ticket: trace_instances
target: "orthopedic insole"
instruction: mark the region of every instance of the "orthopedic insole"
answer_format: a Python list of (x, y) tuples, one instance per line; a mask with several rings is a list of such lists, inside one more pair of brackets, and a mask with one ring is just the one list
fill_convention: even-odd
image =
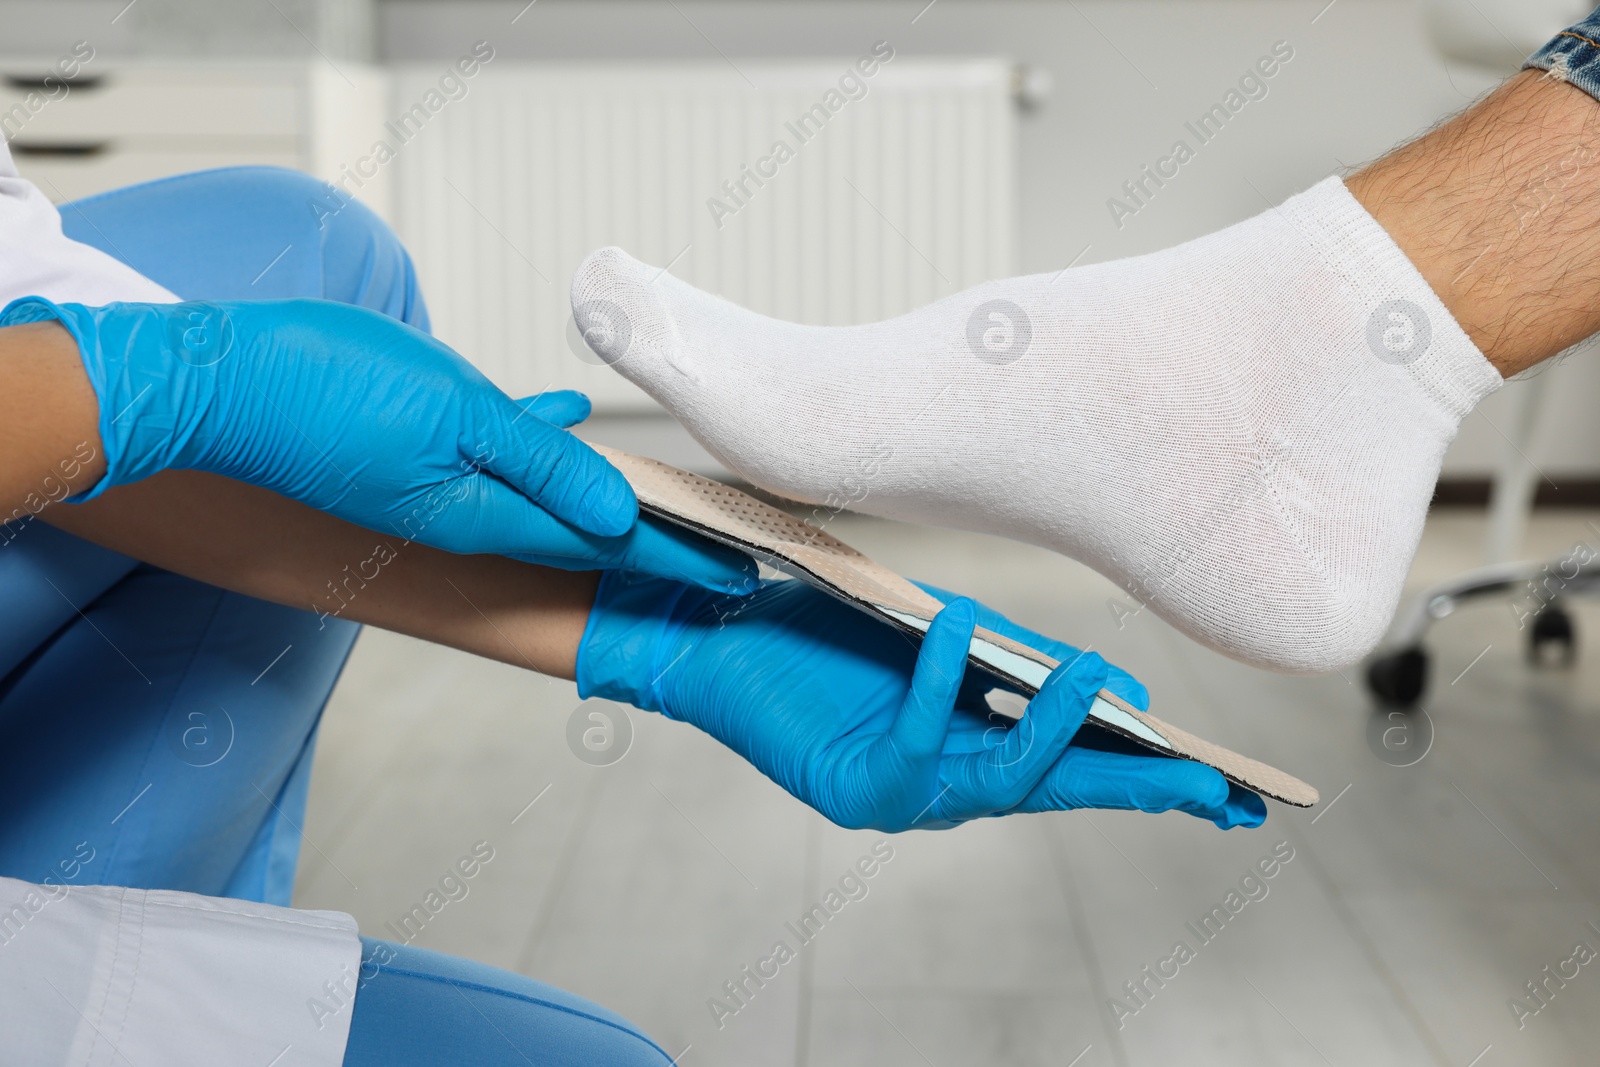
[[(630, 482), (644, 511), (739, 550), (906, 631), (922, 636), (943, 604), (921, 588), (830, 535), (740, 491), (654, 460), (594, 445)], [(1161, 754), (1194, 760), (1213, 767), (1231, 781), (1293, 806), (1310, 807), (1320, 799), (1316, 788), (1284, 772), (1197, 737), (1137, 709), (1106, 690), (1098, 692), (1088, 718), (1101, 727)], [(980, 627), (973, 636), (968, 659), (1032, 697), (1060, 662), (1024, 644)]]

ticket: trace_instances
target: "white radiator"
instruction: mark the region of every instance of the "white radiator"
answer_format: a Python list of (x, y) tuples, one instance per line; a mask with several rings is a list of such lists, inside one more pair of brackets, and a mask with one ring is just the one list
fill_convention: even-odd
[[(1013, 273), (1015, 239), (1015, 121), (1009, 65), (999, 60), (923, 61), (896, 58), (862, 78), (853, 58), (800, 63), (760, 61), (687, 65), (535, 64), (496, 60), (467, 83), (467, 94), (440, 107), (398, 150), (392, 162), (396, 224), (415, 256), (437, 332), (514, 395), (551, 387), (582, 388), (603, 411), (649, 409), (654, 404), (583, 349), (571, 325), (568, 291), (573, 269), (590, 250), (612, 243), (702, 288), (767, 314), (806, 323), (845, 324), (892, 316), (983, 280)], [(392, 109), (404, 114), (438, 85), (439, 69), (421, 65), (394, 71)]]

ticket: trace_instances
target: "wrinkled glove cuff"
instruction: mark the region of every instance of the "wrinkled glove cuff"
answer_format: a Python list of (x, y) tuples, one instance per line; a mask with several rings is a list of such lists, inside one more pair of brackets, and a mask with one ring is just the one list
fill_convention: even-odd
[(666, 654), (677, 645), (676, 638), (686, 624), (685, 600), (698, 601), (698, 591), (687, 585), (633, 571), (611, 570), (603, 572), (577, 654), (576, 677), (580, 697), (609, 699), (674, 717), (664, 706), (660, 684), (673, 663)]

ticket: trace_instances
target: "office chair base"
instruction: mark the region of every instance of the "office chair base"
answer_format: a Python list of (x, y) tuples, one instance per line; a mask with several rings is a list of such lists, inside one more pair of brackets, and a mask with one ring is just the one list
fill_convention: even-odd
[(1576, 626), (1561, 600), (1570, 596), (1600, 595), (1600, 563), (1576, 563), (1572, 557), (1554, 562), (1500, 564), (1474, 571), (1423, 591), (1400, 613), (1390, 645), (1369, 661), (1365, 678), (1370, 693), (1383, 705), (1404, 708), (1417, 706), (1426, 691), (1430, 657), (1422, 641), (1432, 624), (1454, 612), (1463, 602), (1496, 594), (1523, 595), (1522, 610), (1513, 612), (1527, 631), (1527, 654), (1531, 665), (1569, 667), (1576, 661)]

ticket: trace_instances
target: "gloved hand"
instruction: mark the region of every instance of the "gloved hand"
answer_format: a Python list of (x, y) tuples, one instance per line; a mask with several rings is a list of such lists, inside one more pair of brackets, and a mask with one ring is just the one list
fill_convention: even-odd
[[(1243, 790), (1235, 797), (1220, 772), (1191, 761), (1119, 751), (1116, 745), (1072, 746), (1096, 692), (1107, 684), (1111, 670), (1099, 656), (1054, 643), (1050, 653), (1063, 660), (1015, 727), (997, 726), (981, 694), (995, 684), (966, 669), (968, 643), (980, 614), (992, 629), (1001, 618), (969, 600), (956, 599), (937, 617), (922, 643), (798, 581), (768, 582), (747, 598), (719, 596), (668, 581), (614, 570), (603, 576), (577, 658), (579, 693), (608, 698), (690, 722), (729, 746), (795, 796), (844, 827), (892, 830), (949, 826), (987, 815), (1091, 807), (1188, 812), (1224, 827), (1261, 824), (1266, 813), (1260, 798)], [(1143, 697), (1142, 687), (1124, 674), (1113, 682), (1124, 693)]]
[[(631, 530), (618, 538), (589, 538), (593, 550), (588, 555), (566, 556), (523, 552), (506, 553), (521, 561), (565, 570), (624, 569), (687, 580), (713, 589), (741, 594), (755, 589), (758, 583), (758, 569), (753, 560), (673, 524), (641, 513)], [(516, 401), (526, 414), (564, 430), (585, 421), (592, 408), (586, 395), (573, 390), (555, 390)]]
[(0, 311), (0, 326), (57, 319), (75, 336), (97, 398), (107, 475), (80, 500), (167, 469), (199, 469), (261, 486), (371, 529), (460, 553), (531, 553), (569, 567), (632, 566), (725, 590), (753, 586), (755, 566), (739, 554), (686, 535), (636, 525), (637, 502), (623, 475), (577, 438), (521, 408), (450, 348), (419, 331), (368, 309), (315, 300), (160, 304), (119, 303), (93, 308), (26, 297)]
[[(1123, 757), (1170, 762), (1169, 758), (1156, 756), (1151, 750), (1108, 731), (1091, 729), (1081, 732), (1075, 739), (1067, 754), (1088, 778), (1095, 778), (1097, 765), (1126, 766)], [(1046, 653), (1063, 664), (1069, 664), (1082, 653), (1075, 647), (1017, 624), (993, 609), (978, 602), (977, 625)], [(1224, 805), (1235, 825), (1259, 826), (1266, 818), (1265, 802), (1252, 791), (1222, 779), (1230, 791)], [(1149, 692), (1144, 685), (1122, 669), (1111, 665), (1104, 688), (1142, 711), (1148, 711), (1150, 704)], [(1084, 807), (1108, 807), (1113, 805), (1076, 803), (1072, 795), (1052, 794), (1047, 790), (1042, 795), (1030, 797), (1020, 808), (1029, 811)], [(959, 595), (927, 583), (915, 582), (919, 587), (947, 605), (959, 599)], [(1060, 789), (1068, 783), (1062, 778), (1053, 778), (1046, 783), (1050, 789)], [(962, 720), (958, 711), (957, 724)]]

